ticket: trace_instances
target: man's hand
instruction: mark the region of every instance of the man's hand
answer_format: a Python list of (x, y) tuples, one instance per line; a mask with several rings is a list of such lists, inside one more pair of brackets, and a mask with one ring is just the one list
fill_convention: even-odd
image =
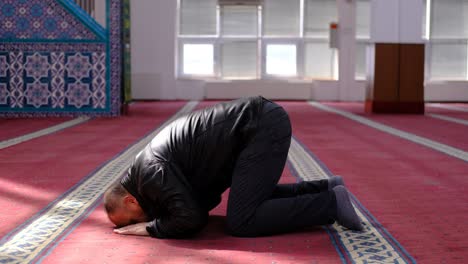
[(114, 229), (114, 233), (115, 233), (123, 235), (130, 235), (145, 236), (149, 236), (149, 234), (146, 229), (146, 226), (149, 224), (146, 222), (142, 222), (144, 223), (139, 223), (131, 225), (126, 226), (118, 229)]

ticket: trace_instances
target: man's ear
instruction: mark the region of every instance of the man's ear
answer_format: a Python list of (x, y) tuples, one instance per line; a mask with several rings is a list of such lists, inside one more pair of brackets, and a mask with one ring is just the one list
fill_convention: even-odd
[(124, 196), (123, 201), (126, 206), (132, 205), (134, 204), (138, 204), (138, 203), (135, 197), (131, 195), (128, 194)]

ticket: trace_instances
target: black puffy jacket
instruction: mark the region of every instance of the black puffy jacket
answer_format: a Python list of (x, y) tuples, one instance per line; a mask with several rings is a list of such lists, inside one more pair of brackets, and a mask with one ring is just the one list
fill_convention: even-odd
[(126, 176), (121, 181), (122, 185), (136, 198), (145, 212), (152, 220), (146, 229), (153, 237), (164, 238), (178, 238), (188, 236), (200, 230), (206, 223), (209, 211), (221, 202), (221, 194), (230, 186), (233, 169), (238, 156), (255, 131), (265, 98), (259, 97), (252, 97), (219, 104), (209, 108), (193, 112), (177, 119), (163, 129), (136, 157)]

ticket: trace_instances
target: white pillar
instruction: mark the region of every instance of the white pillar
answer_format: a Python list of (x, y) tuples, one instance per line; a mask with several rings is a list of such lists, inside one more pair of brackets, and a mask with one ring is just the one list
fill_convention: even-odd
[(423, 30), (423, 14), (424, 6), (423, 0), (371, 0), (371, 22), (370, 43), (367, 54), (367, 76), (366, 111), (376, 113), (424, 113), (424, 43), (422, 34)]
[(423, 0), (371, 0), (371, 43), (405, 43), (412, 44), (423, 43), (422, 33), (423, 25), (423, 17), (424, 5)]
[(356, 20), (356, 6), (355, 1), (345, 0), (337, 0), (339, 26), (338, 31), (339, 29), (339, 100), (346, 101), (360, 99), (360, 96), (356, 97), (356, 94), (361, 93), (357, 89), (355, 78), (356, 56), (356, 26), (355, 28)]

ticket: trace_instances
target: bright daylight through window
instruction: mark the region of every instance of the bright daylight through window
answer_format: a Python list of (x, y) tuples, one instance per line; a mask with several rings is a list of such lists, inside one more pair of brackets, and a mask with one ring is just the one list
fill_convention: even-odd
[(291, 78), (296, 79), (338, 79), (338, 54), (336, 50), (329, 47), (329, 36), (328, 29), (330, 22), (337, 21), (337, 13), (336, 0), (240, 0), (245, 5), (226, 5), (227, 0), (179, 0), (179, 25), (177, 41), (178, 51), (177, 73), (179, 77), (194, 78), (245, 79)]
[[(247, 79), (284, 78), (336, 80), (338, 76), (338, 51), (329, 47), (329, 37), (328, 28), (331, 21), (338, 21), (336, 0), (239, 0), (246, 5), (223, 5), (230, 0), (179, 0), (178, 61), (178, 77), (233, 79)], [(468, 80), (468, 0), (424, 0), (423, 37), (427, 40), (426, 51), (426, 80)], [(364, 79), (366, 74), (366, 49), (370, 36), (371, 0), (356, 0), (356, 79)]]

